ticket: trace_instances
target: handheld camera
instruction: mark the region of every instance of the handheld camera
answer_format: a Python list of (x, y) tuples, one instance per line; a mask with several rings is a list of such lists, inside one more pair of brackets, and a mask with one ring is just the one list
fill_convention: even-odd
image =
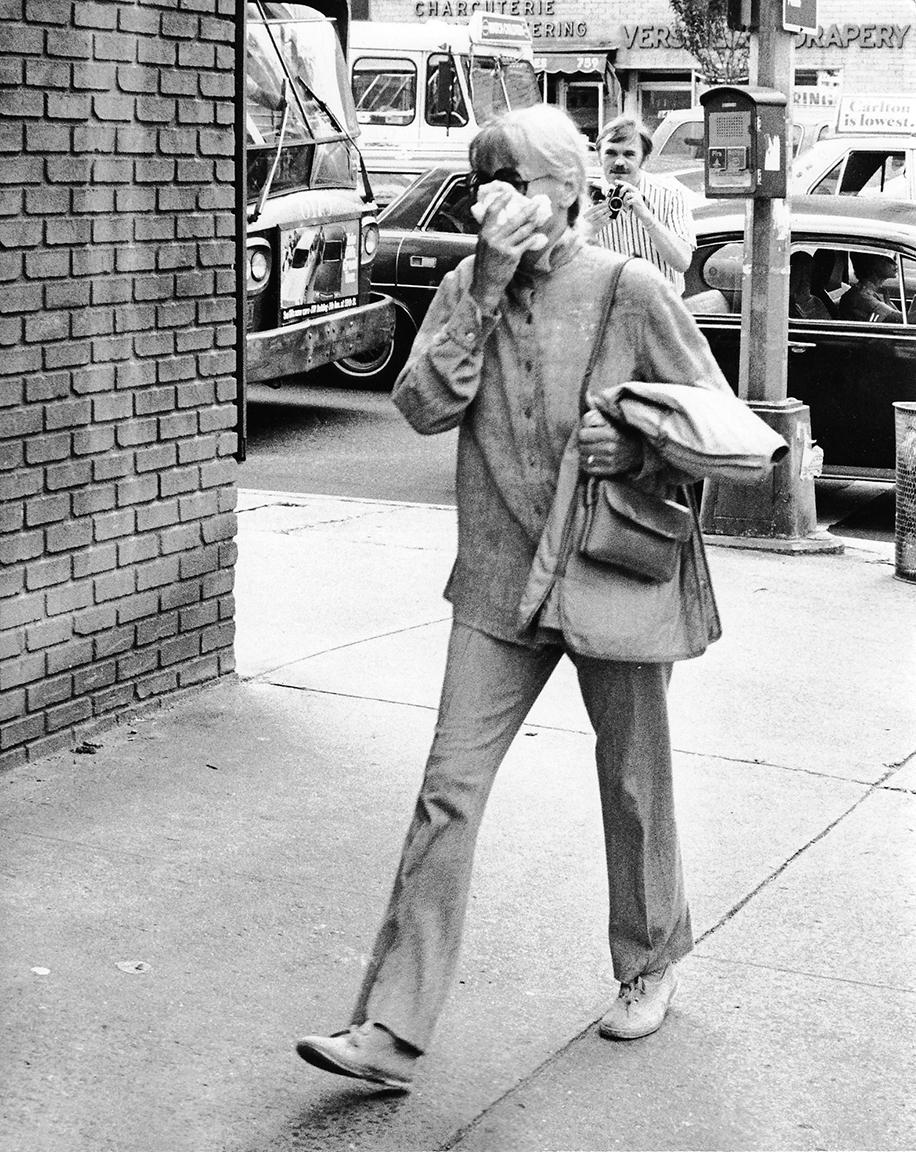
[(623, 183), (618, 181), (609, 190), (607, 196), (607, 205), (610, 218), (612, 220), (616, 219), (624, 205), (623, 197), (624, 187)]

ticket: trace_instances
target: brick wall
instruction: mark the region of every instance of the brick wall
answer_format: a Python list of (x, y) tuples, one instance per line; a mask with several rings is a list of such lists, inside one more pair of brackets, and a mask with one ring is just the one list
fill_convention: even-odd
[(234, 79), (235, 0), (0, 0), (0, 567), (0, 767), (65, 746), (85, 729), (232, 670), (235, 464)]

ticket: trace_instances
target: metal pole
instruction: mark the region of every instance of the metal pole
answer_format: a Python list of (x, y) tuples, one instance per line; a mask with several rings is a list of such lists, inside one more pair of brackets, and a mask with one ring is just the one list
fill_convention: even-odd
[[(742, 299), (742, 337), (740, 394), (750, 401), (761, 400), (777, 401), (786, 399), (789, 287), (788, 279), (790, 227), (787, 202), (783, 199), (754, 199), (750, 200), (746, 242), (749, 247), (746, 258)], [(774, 0), (760, 3), (760, 29), (757, 37), (756, 84), (789, 94), (787, 109), (791, 111), (791, 96), (794, 73), (794, 35), (784, 32), (781, 19), (782, 5)]]
[[(787, 397), (790, 213), (787, 199), (752, 198), (747, 202), (742, 297), (742, 327), (739, 366), (739, 395), (788, 442), (790, 451), (768, 483), (746, 487), (709, 480), (705, 483), (701, 516), (702, 527), (714, 543), (791, 552), (842, 551), (842, 544), (828, 533), (818, 533), (815, 505), (813, 459), (809, 409), (798, 401)], [(777, 0), (759, 0), (759, 32), (752, 37), (751, 74), (753, 85), (786, 93), (787, 115), (791, 115), (794, 74), (794, 34), (783, 29), (783, 4)], [(785, 163), (791, 165), (791, 123), (789, 119)]]

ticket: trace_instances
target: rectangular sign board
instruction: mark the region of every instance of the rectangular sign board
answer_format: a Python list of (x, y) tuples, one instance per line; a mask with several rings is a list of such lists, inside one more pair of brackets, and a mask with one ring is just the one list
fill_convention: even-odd
[(818, 28), (817, 15), (817, 0), (783, 0), (783, 30), (793, 32), (807, 32), (816, 33)]
[(839, 133), (892, 134), (916, 134), (916, 96), (863, 95), (840, 98), (836, 129)]

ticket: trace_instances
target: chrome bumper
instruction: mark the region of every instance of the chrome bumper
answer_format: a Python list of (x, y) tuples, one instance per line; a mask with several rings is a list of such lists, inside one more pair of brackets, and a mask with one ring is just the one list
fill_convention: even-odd
[(295, 324), (263, 332), (250, 333), (247, 338), (247, 363), (246, 378), (249, 383), (268, 382), (303, 373), (348, 356), (357, 355), (390, 341), (394, 328), (394, 307), (389, 297), (373, 292), (371, 302), (336, 313), (327, 313), (309, 317)]

